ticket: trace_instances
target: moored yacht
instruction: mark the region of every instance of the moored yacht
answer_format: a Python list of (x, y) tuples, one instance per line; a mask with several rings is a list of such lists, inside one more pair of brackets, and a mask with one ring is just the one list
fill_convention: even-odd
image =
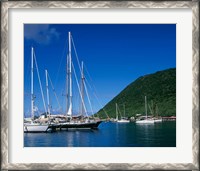
[(152, 118), (148, 118), (147, 113), (147, 99), (145, 95), (145, 111), (146, 115), (144, 119), (136, 120), (136, 124), (154, 124), (154, 120)]
[(45, 123), (36, 123), (35, 120), (35, 114), (34, 114), (37, 107), (35, 106), (34, 101), (35, 103), (34, 86), (34, 81), (33, 83), (34, 77), (34, 62), (35, 60), (35, 64), (37, 72), (40, 88), (42, 96), (43, 103), (46, 113), (47, 113), (45, 104), (43, 92), (40, 79), (39, 71), (35, 54), (33, 47), (32, 46), (31, 53), (31, 120), (28, 122), (24, 122), (24, 132), (45, 132), (49, 130), (50, 129), (49, 124), (49, 122)]
[(87, 115), (86, 104), (85, 106), (84, 95), (84, 91), (88, 99), (88, 101), (91, 107), (91, 103), (89, 97), (88, 92), (86, 88), (84, 72), (84, 66), (82, 61), (81, 66), (80, 65), (78, 58), (77, 56), (77, 58), (81, 76), (81, 85), (78, 84), (77, 76), (75, 70), (74, 66), (72, 62), (71, 45), (72, 45), (71, 42), (72, 39), (71, 32), (68, 33), (68, 38), (69, 46), (67, 58), (67, 81), (66, 79), (67, 85), (67, 89), (66, 112), (66, 122), (60, 124), (60, 129), (65, 128), (69, 129), (73, 128), (78, 129), (96, 129), (102, 121), (100, 119), (96, 120), (95, 119), (91, 119), (87, 116), (82, 118), (77, 120), (73, 119), (73, 114), (72, 89), (72, 70), (75, 76), (76, 80), (76, 82), (78, 87), (78, 91), (80, 96), (81, 102), (80, 111), (80, 115), (83, 116), (86, 114)]
[(115, 118), (114, 122), (123, 123), (128, 123), (131, 121), (129, 119), (125, 117), (125, 105), (124, 108), (124, 117), (121, 116), (120, 120), (118, 114), (119, 116), (119, 108), (116, 102), (116, 120)]

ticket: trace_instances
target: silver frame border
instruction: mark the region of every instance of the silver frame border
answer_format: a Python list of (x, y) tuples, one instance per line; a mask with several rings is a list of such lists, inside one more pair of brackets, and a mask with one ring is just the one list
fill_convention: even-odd
[[(72, 170), (76, 169), (95, 170), (150, 170), (158, 169), (171, 170), (199, 170), (199, 1), (159, 1), (155, 2), (151, 1), (86, 1), (36, 1), (2, 1), (1, 4), (1, 170), (61, 170)], [(9, 151), (8, 142), (8, 96), (8, 71), (9, 67), (8, 64), (9, 52), (8, 45), (9, 41), (8, 36), (8, 28), (9, 30), (8, 21), (8, 15), (9, 9), (14, 8), (46, 8), (188, 8), (192, 9), (192, 32), (193, 30), (192, 39), (192, 50), (193, 54), (192, 71), (193, 76), (192, 89), (192, 139), (193, 163), (167, 163), (163, 164), (141, 163), (95, 163), (88, 163), (84, 164), (74, 163), (76, 164), (68, 163), (64, 163), (60, 164), (56, 163), (42, 163), (38, 164), (34, 163), (22, 163), (16, 164), (8, 162), (8, 149)]]

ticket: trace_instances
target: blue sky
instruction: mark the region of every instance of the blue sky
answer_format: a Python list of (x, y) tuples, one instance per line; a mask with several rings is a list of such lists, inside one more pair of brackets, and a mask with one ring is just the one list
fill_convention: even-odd
[[(85, 73), (87, 81), (91, 84), (87, 87), (89, 92), (94, 111), (98, 111), (103, 106), (112, 99), (128, 85), (140, 76), (156, 72), (162, 70), (176, 67), (176, 24), (56, 24), (25, 24), (24, 27), (24, 112), (26, 116), (30, 116), (30, 90), (31, 49), (32, 45), (34, 47), (42, 83), (45, 99), (46, 101), (45, 74), (45, 69), (47, 69), (49, 73), (62, 108), (62, 112), (65, 113), (66, 109), (66, 97), (63, 95), (66, 94), (66, 60), (68, 44), (68, 32), (71, 31), (76, 50), (80, 61), (84, 61), (85, 66), (89, 72), (90, 78), (87, 73)], [(34, 92), (36, 97), (35, 104), (38, 108), (40, 112), (44, 111), (36, 70), (34, 64)], [(50, 86), (49, 85), (50, 95), (50, 100), (53, 112), (58, 112), (58, 106)], [(74, 113), (77, 113), (80, 99), (77, 94), (77, 88), (74, 88)], [(76, 69), (77, 67), (75, 54), (73, 50), (72, 54), (72, 58)], [(95, 87), (100, 104), (94, 96), (94, 88), (90, 89), (90, 87)], [(76, 86), (75, 81), (73, 77), (73, 85)], [(91, 112), (90, 107), (87, 112)]]

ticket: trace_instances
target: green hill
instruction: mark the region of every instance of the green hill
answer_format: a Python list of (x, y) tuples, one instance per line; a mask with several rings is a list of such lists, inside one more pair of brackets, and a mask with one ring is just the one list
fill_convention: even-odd
[(148, 114), (156, 114), (155, 110), (157, 107), (158, 115), (163, 116), (169, 116), (176, 115), (176, 70), (174, 67), (173, 69), (169, 69), (140, 77), (130, 84), (115, 97), (108, 103), (106, 104), (104, 108), (98, 111), (98, 115), (102, 118), (106, 117), (105, 113), (103, 109), (107, 112), (110, 118), (115, 118), (116, 114), (116, 102), (120, 109), (121, 113), (123, 113), (123, 106), (125, 103), (126, 115), (129, 117), (134, 116), (137, 114), (145, 114), (145, 104), (144, 99), (147, 95)]

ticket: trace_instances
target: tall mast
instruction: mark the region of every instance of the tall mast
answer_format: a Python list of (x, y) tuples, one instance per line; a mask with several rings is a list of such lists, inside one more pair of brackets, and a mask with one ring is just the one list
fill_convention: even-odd
[(124, 109), (124, 118), (125, 116), (125, 104), (123, 105)]
[(81, 94), (82, 98), (81, 103), (81, 115), (84, 115), (84, 105), (83, 107), (84, 103), (84, 75), (83, 66), (83, 62), (82, 60), (81, 67)]
[(34, 93), (33, 95), (34, 91), (33, 93), (34, 89), (33, 84), (34, 86), (33, 81), (34, 81), (33, 78), (34, 74), (33, 76), (33, 60), (34, 62), (33, 57), (33, 55), (34, 51), (33, 53), (34, 50), (32, 46), (31, 53), (31, 117), (33, 121), (34, 119)]
[(68, 106), (69, 98), (69, 57), (67, 53), (67, 63), (66, 72), (67, 70), (66, 79), (66, 117), (68, 114), (68, 110), (69, 104)]
[(147, 99), (145, 95), (145, 108), (146, 118), (147, 120)]
[(45, 113), (47, 113), (46, 104), (45, 103), (43, 91), (40, 77), (39, 72), (39, 71), (36, 58), (35, 53), (33, 53), (33, 54), (35, 61), (36, 69), (38, 77), (40, 89), (42, 97), (43, 105), (44, 105)]
[(118, 120), (118, 114), (117, 103), (116, 104), (116, 120)]
[(72, 66), (71, 51), (71, 34), (69, 31), (68, 35), (69, 39), (69, 55), (68, 53), (69, 59), (69, 107), (67, 115), (70, 116), (72, 115)]
[(48, 82), (48, 74), (47, 70), (45, 70), (46, 80), (46, 85), (47, 97), (47, 101), (48, 109), (47, 107), (48, 113), (49, 116), (50, 114), (50, 108), (49, 95)]

